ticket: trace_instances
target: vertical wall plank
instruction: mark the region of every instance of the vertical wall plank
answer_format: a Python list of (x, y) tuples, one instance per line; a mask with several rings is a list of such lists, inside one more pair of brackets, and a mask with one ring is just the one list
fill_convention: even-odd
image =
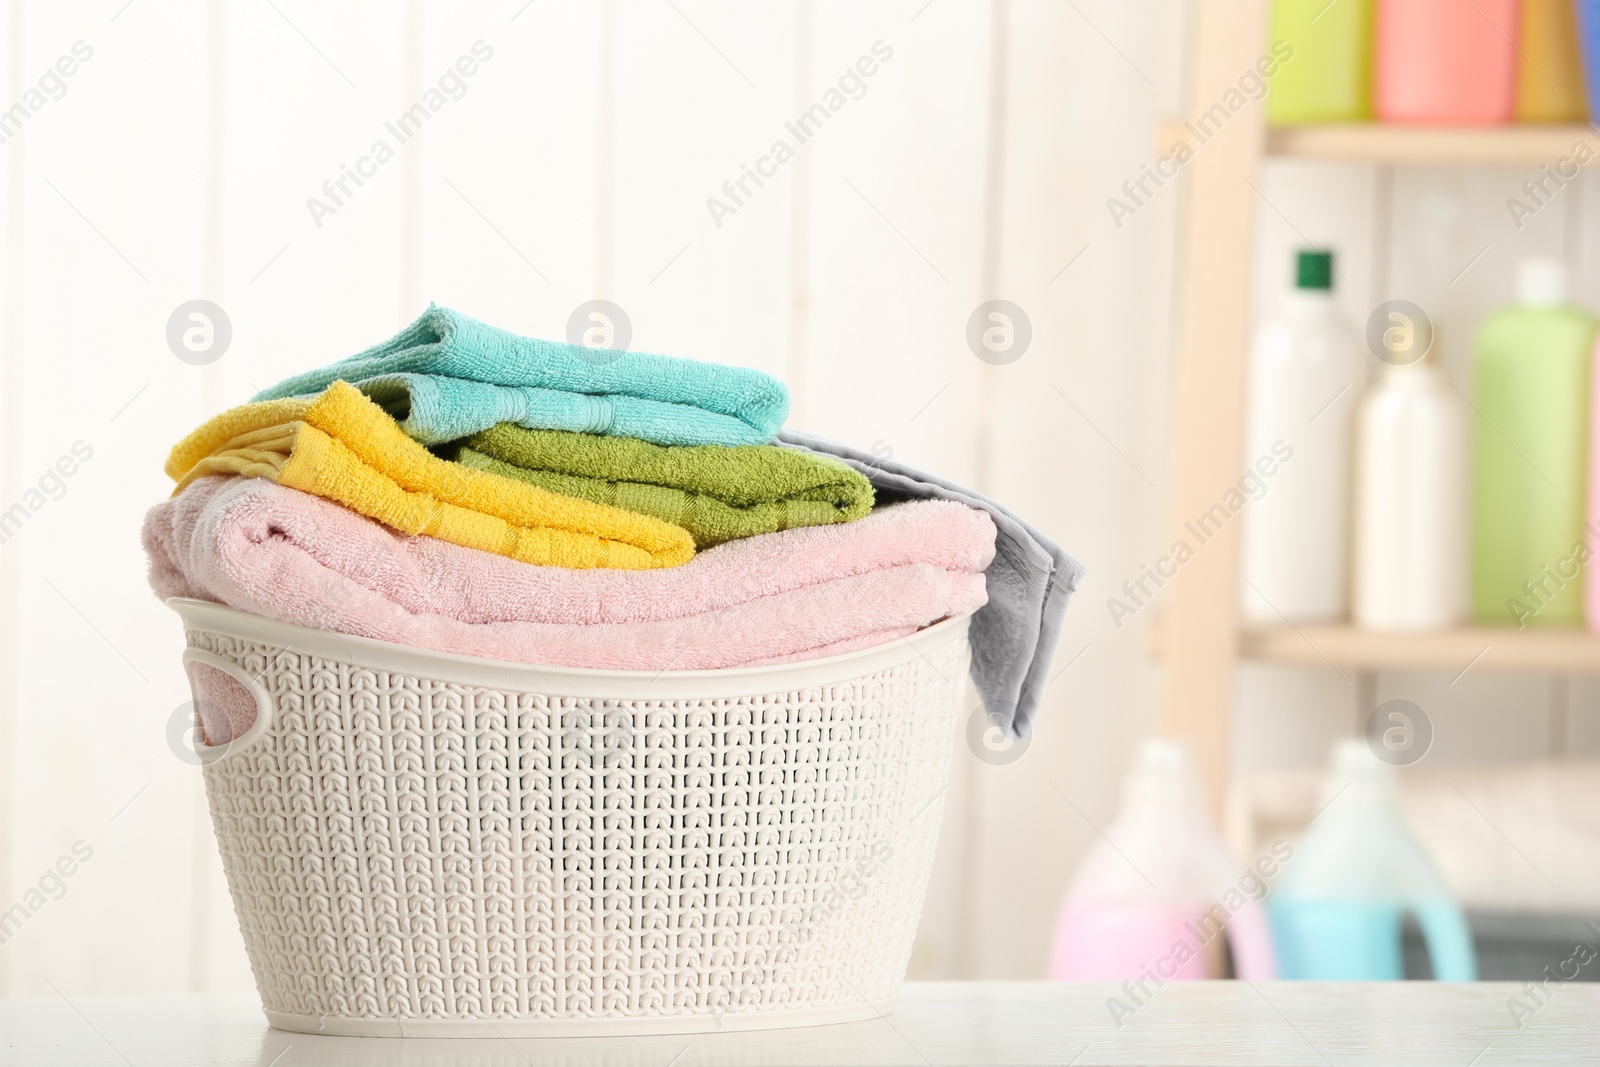
[[(739, 3), (674, 0), (676, 5), (625, 6), (617, 28), (614, 207), (609, 291), (585, 295), (616, 300), (633, 319), (637, 348), (754, 366), (782, 378), (785, 370), (790, 277), (789, 224), (793, 162), (764, 166), (774, 177), (747, 179), (783, 132), (793, 88), (794, 20), (788, 7), (754, 20)], [(714, 219), (707, 202), (712, 198), (735, 206), (735, 213)], [(731, 198), (723, 187), (726, 181), (736, 187)]]
[(822, 101), (880, 40), (893, 53), (865, 83), (866, 93), (846, 104), (803, 147), (813, 154), (808, 295), (811, 309), (806, 364), (807, 429), (971, 480), (975, 420), (970, 402), (979, 365), (964, 341), (966, 318), (978, 301), (983, 249), (984, 141), (988, 114), (988, 4), (924, 9), (912, 4), (876, 12), (872, 7), (819, 6), (812, 70), (813, 92)]
[[(163, 340), (168, 312), (204, 285), (204, 214), (206, 166), (204, 131), (206, 19), (200, 2), (126, 10), (22, 4), (17, 58), (26, 88), (81, 39), (92, 54), (9, 143), (18, 221), (6, 233), (13, 263), (27, 266), (6, 278), (11, 316), (6, 355), (15, 402), (8, 404), (10, 486), (34, 513), (6, 544), (9, 606), (21, 623), (12, 634), (13, 745), (12, 871), (5, 906), (35, 888), (51, 899), (5, 947), (12, 994), (48, 994), (47, 982), (85, 992), (141, 987), (188, 988), (191, 978), (194, 775), (168, 753), (162, 729), (184, 690), (163, 612), (145, 590), (137, 527), (145, 507), (162, 493), (158, 435), (141, 419), (160, 387), (145, 387), (179, 365)], [(94, 853), (58, 886), (55, 865), (79, 839)], [(132, 914), (141, 919), (109, 931), (103, 916)], [(79, 441), (79, 460), (56, 467)]]
[[(813, 153), (800, 153), (789, 165), (789, 242), (787, 327), (785, 377), (792, 394), (791, 419), (795, 425), (806, 426), (810, 423), (805, 370), (811, 316), (810, 269), (813, 172)], [(793, 73), (789, 115), (796, 118), (814, 103), (813, 79), (816, 27), (816, 4), (811, 0), (794, 0)]]
[[(843, 94), (846, 101), (801, 147), (810, 214), (803, 231), (805, 274), (795, 280), (795, 314), (804, 318), (804, 374), (797, 401), (804, 428), (960, 479), (973, 479), (977, 420), (976, 387), (981, 366), (965, 345), (966, 318), (981, 299), (985, 237), (986, 143), (990, 113), (991, 4), (947, 5), (916, 2), (890, 5), (817, 4), (809, 67), (798, 80), (790, 116)], [(963, 765), (943, 800), (946, 815), (935, 874), (913, 956), (913, 973), (920, 977), (952, 977), (963, 973), (970, 908), (966, 833), (973, 800)], [(956, 740), (958, 762), (969, 760), (963, 732)]]
[(1005, 766), (972, 765), (981, 818), (966, 862), (976, 881), (968, 907), (966, 978), (1032, 978), (1042, 976), (1058, 904), (1078, 858), (1114, 814), (1121, 772), (1134, 742), (1152, 729), (1158, 679), (1146, 653), (1147, 612), (1117, 627), (1106, 609), (1107, 598), (1160, 552), (1165, 501), (1168, 301), (1171, 265), (1167, 247), (1182, 188), (1171, 182), (1118, 227), (1106, 203), (1154, 157), (1152, 131), (1158, 108), (1171, 107), (1178, 85), (1171, 41), (1150, 30), (1151, 12), (1105, 3), (1062, 5), (1015, 0), (1011, 5), (999, 241), (999, 292), (985, 294), (1018, 302), (1033, 319), (1033, 347), (1017, 362), (996, 368), (988, 490), (1088, 563), (1089, 574), (1071, 608), (1030, 747), (1021, 760)]
[[(360, 4), (331, 7), (302, 3), (229, 5), (223, 173), (223, 271), (236, 348), (214, 366), (221, 382), (216, 406), (235, 404), (289, 374), (350, 355), (385, 337), (413, 313), (398, 307), (405, 259), (404, 169), (426, 145), (434, 125), (451, 119), (449, 106), (418, 137), (403, 145), (386, 129), (416, 97), (402, 82), (408, 35), (404, 8), (365, 0)], [(381, 139), (396, 153), (359, 186), (344, 170), (358, 167)]]
[[(14, 238), (21, 221), (26, 141), (15, 140), (5, 145), (0, 163), (0, 218), (5, 222), (0, 234), (0, 507), (7, 508), (21, 496), (21, 468), (17, 462), (21, 435), (20, 360), (4, 357), (17, 351), (20, 322), (20, 294), (15, 283), (20, 267), (21, 243)], [(0, 547), (0, 898), (13, 900), (15, 842), (13, 829), (19, 796), (15, 786), (15, 746), (18, 699), (16, 676), (19, 660), (18, 637), (21, 628), (20, 555)], [(0, 48), (0, 82), (7, 100), (19, 100), (22, 92), (23, 5), (11, 2), (0, 9), (6, 36)], [(10, 967), (0, 960), (0, 997), (11, 991)]]
[(420, 241), (420, 302), (432, 301), (522, 333), (564, 339), (567, 316), (580, 301), (589, 298), (599, 261), (594, 248), (599, 115), (597, 71), (604, 67), (598, 4), (425, 5), (418, 82), (406, 90), (411, 97), (433, 84), (479, 41), (494, 53), (467, 82), (466, 96), (449, 103), (418, 138)]

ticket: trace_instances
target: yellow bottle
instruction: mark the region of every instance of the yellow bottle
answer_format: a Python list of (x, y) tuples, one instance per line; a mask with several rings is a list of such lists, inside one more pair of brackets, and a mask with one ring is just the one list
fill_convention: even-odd
[(1273, 0), (1271, 14), (1271, 37), (1274, 43), (1281, 41), (1293, 50), (1273, 78), (1267, 102), (1268, 122), (1273, 125), (1364, 121), (1372, 118), (1371, 57), (1373, 0), (1344, 0), (1338, 4), (1320, 0)]
[(1517, 86), (1516, 120), (1520, 122), (1584, 122), (1588, 117), (1573, 0), (1522, 0)]

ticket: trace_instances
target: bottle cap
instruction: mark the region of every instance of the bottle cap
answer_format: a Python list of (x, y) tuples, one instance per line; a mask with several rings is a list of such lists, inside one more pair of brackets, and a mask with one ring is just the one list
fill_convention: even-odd
[(1152, 738), (1144, 741), (1139, 749), (1125, 786), (1124, 795), (1124, 809), (1148, 805), (1170, 806), (1203, 812), (1206, 805), (1206, 796), (1192, 752), (1185, 743), (1163, 738)]
[(1296, 288), (1302, 290), (1330, 290), (1332, 285), (1333, 255), (1332, 251), (1304, 249), (1297, 252), (1296, 263)]
[(1421, 356), (1406, 362), (1389, 363), (1384, 368), (1386, 372), (1415, 373), (1430, 370), (1437, 372), (1440, 363), (1439, 346), (1439, 326), (1430, 320), (1425, 327), (1429, 331), (1425, 348)]
[(1400, 801), (1398, 777), (1393, 767), (1380, 761), (1364, 740), (1347, 740), (1338, 741), (1333, 749), (1329, 772), (1325, 779), (1321, 803), (1325, 808), (1348, 789), (1350, 802), (1357, 803), (1363, 800), (1387, 808), (1398, 809)]
[(1520, 304), (1535, 307), (1553, 307), (1562, 305), (1566, 299), (1565, 271), (1562, 262), (1554, 257), (1534, 256), (1521, 259), (1518, 264), (1517, 275), (1517, 297)]

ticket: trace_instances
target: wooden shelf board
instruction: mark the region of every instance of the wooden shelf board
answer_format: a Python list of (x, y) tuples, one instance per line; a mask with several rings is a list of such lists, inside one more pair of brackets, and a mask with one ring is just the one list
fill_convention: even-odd
[[(1516, 124), (1487, 127), (1430, 127), (1360, 123), (1267, 128), (1265, 146), (1267, 157), (1423, 165), (1554, 165), (1572, 155), (1576, 144), (1582, 142), (1600, 158), (1600, 136), (1592, 126), (1581, 124)], [(1172, 122), (1159, 127), (1157, 150), (1166, 155), (1180, 139), (1194, 148), (1201, 143), (1196, 134), (1182, 123)]]
[(1336, 665), (1360, 668), (1429, 669), (1452, 671), (1525, 671), (1600, 674), (1600, 641), (1585, 630), (1517, 630), (1512, 628), (1468, 627), (1433, 632), (1403, 633), (1366, 631), (1349, 625), (1249, 628), (1240, 633), (1239, 650), (1241, 658), (1257, 661), (1319, 666)]
[[(1238, 636), (1238, 658), (1247, 661), (1315, 667), (1463, 672), (1525, 672), (1600, 674), (1600, 639), (1581, 629), (1541, 630), (1469, 626), (1434, 632), (1379, 632), (1346, 625), (1302, 625), (1295, 627), (1245, 627)], [(1158, 621), (1151, 629), (1151, 652), (1159, 658), (1162, 653), (1164, 627)]]

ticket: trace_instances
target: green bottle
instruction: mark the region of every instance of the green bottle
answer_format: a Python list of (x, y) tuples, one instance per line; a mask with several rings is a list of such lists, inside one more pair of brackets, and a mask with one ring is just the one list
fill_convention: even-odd
[(1372, 0), (1274, 0), (1271, 15), (1271, 41), (1284, 41), (1294, 50), (1290, 59), (1282, 62), (1271, 82), (1267, 100), (1268, 122), (1273, 125), (1365, 121), (1372, 117)]
[(1592, 316), (1566, 303), (1564, 273), (1558, 260), (1531, 257), (1519, 264), (1517, 304), (1490, 315), (1478, 331), (1476, 355), (1476, 402), (1471, 594), (1473, 616), (1484, 623), (1524, 626), (1579, 626), (1583, 620), (1582, 572), (1578, 549), (1584, 539), (1590, 363), (1597, 322)]

